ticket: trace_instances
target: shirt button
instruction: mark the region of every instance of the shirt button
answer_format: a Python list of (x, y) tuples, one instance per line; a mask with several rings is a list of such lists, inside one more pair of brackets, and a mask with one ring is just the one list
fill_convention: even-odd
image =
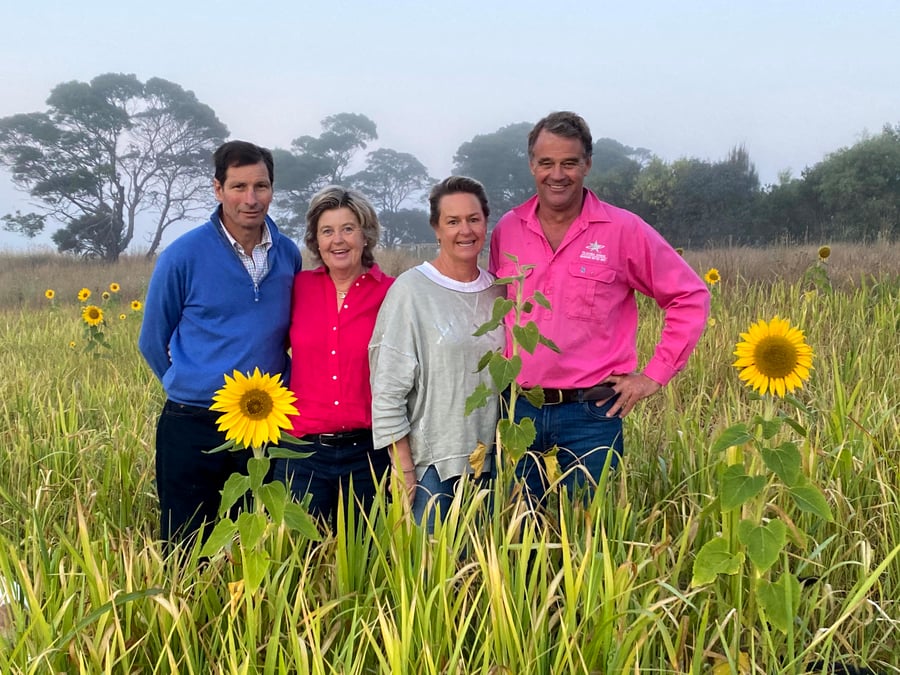
[(337, 375), (333, 375), (332, 378), (333, 380), (337, 380)]
[(333, 326), (333, 331), (336, 331), (337, 330), (337, 326)]
[(335, 355), (336, 353), (335, 349), (334, 351), (333, 349), (331, 352), (331, 355)]
[(336, 406), (339, 405), (339, 401), (334, 401), (334, 405)]

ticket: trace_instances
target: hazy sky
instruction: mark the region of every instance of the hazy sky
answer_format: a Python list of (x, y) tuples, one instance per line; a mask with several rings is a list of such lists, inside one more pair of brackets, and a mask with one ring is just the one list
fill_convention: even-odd
[[(105, 72), (135, 73), (142, 81), (155, 75), (176, 82), (210, 105), (235, 137), (274, 147), (288, 147), (293, 137), (320, 132), (319, 120), (335, 112), (361, 112), (377, 122), (380, 146), (415, 154), (437, 179), (449, 174), (459, 144), (513, 122), (535, 121), (551, 110), (572, 109), (586, 117), (595, 138), (610, 137), (627, 145), (647, 148), (669, 162), (685, 155), (718, 161), (736, 144), (745, 144), (764, 184), (777, 181), (778, 171), (791, 170), (796, 175), (831, 152), (900, 121), (900, 6), (898, 0), (647, 1), (558, 3), (533, 1), (379, 2), (236, 2), (222, 0), (206, 3), (164, 0), (144, 3), (98, 0), (83, 3), (37, 0), (7, 3), (1, 12), (5, 38), (0, 42), (0, 116), (44, 110), (51, 87), (68, 80), (87, 81)], [(0, 214), (29, 207), (24, 196), (12, 188), (8, 174), (0, 172)], [(0, 247), (23, 246), (23, 239), (0, 231)]]

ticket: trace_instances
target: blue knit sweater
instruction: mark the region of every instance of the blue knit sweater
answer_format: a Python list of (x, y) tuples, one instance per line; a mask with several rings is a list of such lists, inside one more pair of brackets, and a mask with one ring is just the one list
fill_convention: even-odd
[(261, 372), (281, 376), (286, 380), (290, 372), (286, 346), (290, 321), (291, 293), (294, 277), (301, 267), (300, 253), (295, 243), (279, 233), (272, 219), (266, 219), (274, 242), (268, 252), (268, 273), (256, 286), (222, 231), (217, 210), (206, 223), (184, 234), (167, 247), (158, 258), (148, 289), (138, 347), (161, 382), (169, 399), (175, 402), (204, 407), (211, 405), (213, 394), (225, 384), (224, 375), (237, 370), (247, 374), (258, 366)]

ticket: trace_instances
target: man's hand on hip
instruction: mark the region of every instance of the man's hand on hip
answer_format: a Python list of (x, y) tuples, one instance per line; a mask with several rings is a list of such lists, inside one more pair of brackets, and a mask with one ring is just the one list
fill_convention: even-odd
[[(609, 416), (618, 416), (623, 418), (629, 414), (637, 402), (652, 395), (660, 389), (661, 385), (643, 374), (638, 372), (626, 374), (609, 376), (605, 381), (611, 384), (620, 397), (608, 411)], [(602, 405), (607, 401), (598, 401), (596, 405)]]

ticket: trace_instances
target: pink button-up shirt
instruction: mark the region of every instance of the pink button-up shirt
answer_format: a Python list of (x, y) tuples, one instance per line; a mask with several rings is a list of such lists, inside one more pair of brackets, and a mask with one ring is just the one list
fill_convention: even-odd
[(368, 348), (378, 311), (394, 278), (383, 274), (376, 264), (369, 271), (359, 277), (351, 286), (339, 313), (335, 286), (324, 267), (296, 274), (293, 290), (290, 335), (292, 361), (290, 387), (297, 397), (296, 406), (301, 415), (291, 418), (293, 425), (292, 435), (330, 433), (371, 428), (371, 392), (369, 380)]
[[(558, 354), (539, 344), (533, 356), (521, 350), (523, 366), (519, 379), (521, 386), (570, 389), (585, 388), (601, 383), (608, 375), (630, 373), (637, 369), (636, 337), (638, 318), (635, 290), (654, 299), (665, 312), (665, 323), (660, 340), (642, 373), (664, 386), (684, 367), (706, 324), (709, 308), (709, 292), (704, 282), (658, 232), (634, 214), (601, 201), (586, 189), (583, 208), (555, 252), (551, 249), (537, 216), (537, 195), (503, 216), (492, 233), (489, 270), (499, 278), (515, 275), (515, 264), (505, 254), (516, 255), (519, 265), (534, 265), (525, 278), (524, 293), (527, 298), (539, 289), (551, 303), (550, 311), (535, 303), (533, 311), (524, 320), (534, 319), (541, 333), (561, 348)], [(515, 285), (508, 286), (508, 297), (514, 298)]]

